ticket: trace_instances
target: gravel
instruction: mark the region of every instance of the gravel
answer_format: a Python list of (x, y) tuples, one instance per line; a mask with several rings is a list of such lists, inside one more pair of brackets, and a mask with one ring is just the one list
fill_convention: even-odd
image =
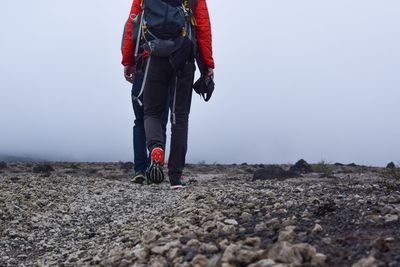
[[(329, 177), (314, 172), (303, 174), (298, 177), (260, 180), (253, 181), (253, 173), (269, 166), (261, 165), (189, 165), (185, 174), (189, 179), (189, 187), (183, 190), (172, 191), (166, 182), (160, 185), (139, 185), (129, 182), (132, 175), (130, 163), (28, 163), (9, 162), (0, 174), (0, 266), (239, 266), (400, 266), (400, 181), (393, 176), (387, 176), (384, 169), (359, 166), (329, 165)], [(279, 166), (286, 171), (292, 166)], [(32, 170), (46, 170), (37, 173)]]

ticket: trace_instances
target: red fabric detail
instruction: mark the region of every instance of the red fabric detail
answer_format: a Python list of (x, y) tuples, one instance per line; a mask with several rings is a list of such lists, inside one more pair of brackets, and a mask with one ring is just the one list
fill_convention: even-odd
[(206, 0), (198, 0), (198, 3), (194, 11), (194, 15), (197, 23), (196, 30), (197, 40), (199, 49), (200, 57), (204, 63), (210, 68), (214, 69), (215, 67), (212, 50), (212, 35), (210, 19), (207, 5)]
[(135, 45), (133, 42), (132, 24), (135, 17), (135, 16), (141, 12), (141, 5), (140, 7), (141, 0), (133, 0), (133, 1), (130, 13), (124, 31), (124, 38), (122, 42), (122, 64), (125, 66), (130, 65), (134, 65), (135, 63), (134, 53), (135, 49)]

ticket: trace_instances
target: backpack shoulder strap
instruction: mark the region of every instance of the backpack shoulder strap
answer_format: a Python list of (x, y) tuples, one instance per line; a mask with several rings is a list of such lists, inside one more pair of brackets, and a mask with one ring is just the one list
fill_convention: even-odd
[(198, 0), (184, 0), (184, 4), (185, 8), (192, 10), (192, 12), (193, 12), (197, 4)]
[(190, 9), (194, 12), (194, 10), (197, 5), (198, 0), (189, 0), (189, 5)]

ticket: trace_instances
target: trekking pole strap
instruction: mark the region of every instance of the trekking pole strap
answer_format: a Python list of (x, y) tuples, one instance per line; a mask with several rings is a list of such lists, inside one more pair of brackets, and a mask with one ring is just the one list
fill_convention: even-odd
[(172, 110), (172, 124), (176, 125), (176, 115), (175, 111), (176, 107), (176, 98), (178, 82), (178, 76), (177, 74), (175, 78), (174, 89), (174, 94)]
[(142, 95), (143, 94), (147, 79), (148, 74), (151, 61), (151, 57), (150, 55), (147, 62), (145, 71), (143, 81), (140, 92), (139, 93), (137, 96), (133, 96), (132, 98), (133, 100), (138, 102), (139, 106), (143, 106), (143, 104), (140, 98)]
[(142, 30), (144, 15), (144, 11), (142, 11), (140, 17), (140, 22), (138, 30), (136, 44), (135, 51), (134, 55), (136, 59), (137, 58), (140, 44)]

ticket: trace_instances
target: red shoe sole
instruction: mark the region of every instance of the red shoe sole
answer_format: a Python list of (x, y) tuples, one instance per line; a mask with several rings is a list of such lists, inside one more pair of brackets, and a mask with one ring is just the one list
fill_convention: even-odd
[(154, 148), (151, 153), (151, 158), (153, 162), (157, 162), (161, 165), (165, 164), (164, 163), (164, 150), (161, 148)]

